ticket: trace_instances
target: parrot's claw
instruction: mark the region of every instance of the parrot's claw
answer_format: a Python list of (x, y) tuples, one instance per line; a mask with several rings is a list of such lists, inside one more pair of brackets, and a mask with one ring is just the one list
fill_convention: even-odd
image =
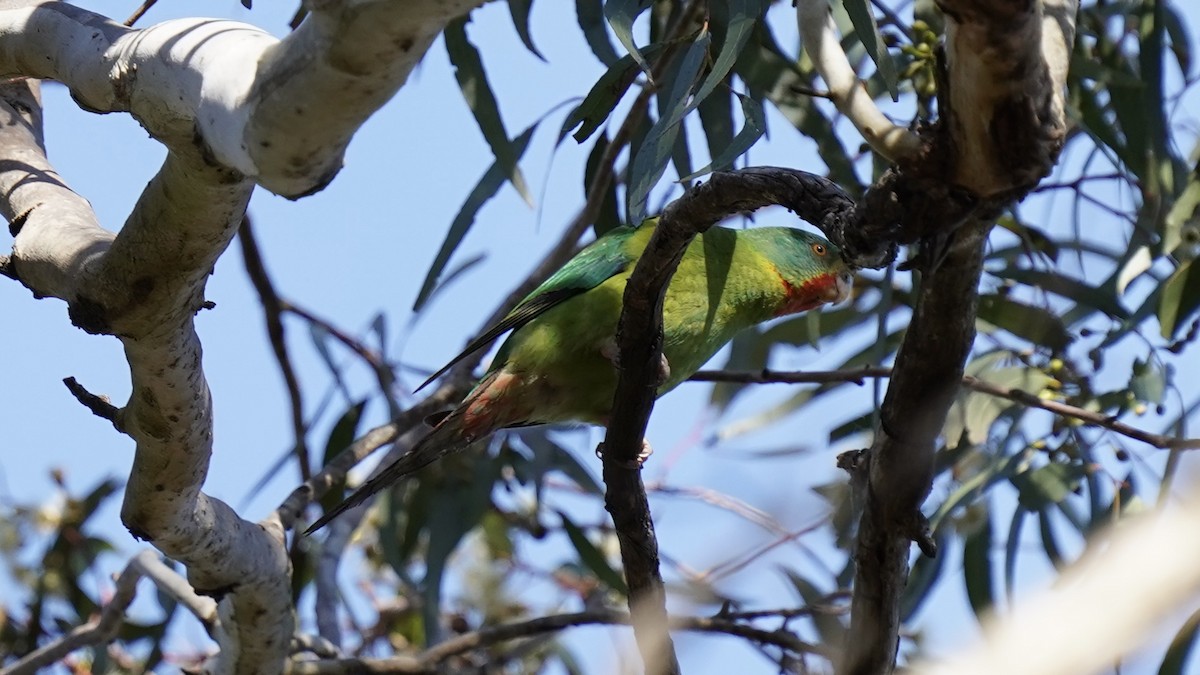
[[(615, 368), (620, 369), (619, 348), (614, 337), (611, 337), (605, 341), (601, 347), (600, 352), (603, 357), (611, 362)], [(660, 358), (657, 375), (660, 384), (668, 380), (671, 372), (669, 362), (665, 354), (660, 353)]]
[(653, 453), (653, 449), (647, 440), (643, 439), (642, 444), (642, 449), (633, 461), (623, 462), (613, 459), (611, 459), (606, 456), (604, 443), (602, 442), (598, 445), (595, 452), (597, 457), (605, 462), (611, 461), (616, 462), (624, 468), (635, 470), (640, 470), (643, 466), (645, 462)]

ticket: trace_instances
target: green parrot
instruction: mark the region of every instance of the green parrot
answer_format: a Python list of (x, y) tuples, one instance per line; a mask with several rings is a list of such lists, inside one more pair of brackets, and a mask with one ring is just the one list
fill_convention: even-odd
[[(505, 318), (467, 346), (465, 350), (427, 380), (422, 387), (505, 332), (513, 331), (499, 350), (488, 371), (458, 407), (443, 416), (424, 439), (309, 528), (310, 533), (402, 477), (503, 428), (572, 421), (604, 425), (611, 410), (617, 379), (615, 335), (626, 284), (658, 221), (651, 218), (638, 227), (615, 228), (587, 246), (523, 300)], [(852, 274), (836, 247), (822, 237), (794, 228), (778, 227), (735, 229), (714, 226), (692, 240), (666, 290), (663, 308), (663, 381), (657, 393), (661, 396), (691, 376), (739, 331), (764, 321), (842, 301), (850, 295)]]

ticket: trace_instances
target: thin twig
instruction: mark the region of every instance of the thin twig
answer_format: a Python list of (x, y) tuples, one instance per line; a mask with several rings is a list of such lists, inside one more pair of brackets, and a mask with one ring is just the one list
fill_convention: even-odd
[(464, 385), (451, 382), (441, 386), (429, 397), (403, 412), (390, 422), (370, 430), (340, 452), (319, 471), (293, 491), (276, 510), (284, 529), (292, 528), (305, 507), (313, 500), (321, 497), (331, 488), (345, 478), (347, 472), (377, 449), (395, 440), (403, 433), (417, 424), (427, 416), (457, 402), (467, 391)]
[(148, 10), (156, 4), (157, 0), (144, 0), (143, 4), (124, 22), (124, 25), (131, 28)]
[[(1062, 416), (1079, 420), (1092, 425), (1101, 427), (1161, 449), (1181, 450), (1200, 449), (1200, 439), (1181, 438), (1146, 431), (1118, 421), (1115, 417), (1052, 400), (1044, 399), (1023, 390), (996, 385), (967, 374), (962, 379), (962, 385), (974, 391), (1010, 400), (1027, 407), (1038, 408)], [(699, 371), (691, 377), (692, 381), (758, 384), (781, 383), (824, 383), (847, 382), (861, 385), (865, 379), (890, 378), (892, 370), (888, 368), (863, 368), (836, 371), (785, 372), (766, 370), (755, 372), (713, 371)]]
[(112, 405), (108, 397), (94, 394), (90, 392), (73, 377), (68, 377), (62, 380), (72, 395), (95, 415), (111, 422), (116, 430), (124, 433), (124, 427), (122, 409)]
[(398, 415), (401, 408), (394, 395), (395, 385), (395, 375), (390, 364), (378, 353), (322, 317), (285, 299), (279, 299), (281, 311), (294, 314), (319, 327), (362, 359), (374, 372), (381, 391), (388, 401), (389, 411), (392, 416)]
[(308, 480), (312, 475), (306, 438), (307, 430), (304, 418), (303, 400), (298, 378), (291, 361), (285, 336), (285, 329), (282, 319), (283, 305), (266, 270), (257, 242), (253, 234), (250, 216), (246, 215), (238, 232), (245, 268), (250, 279), (258, 294), (263, 307), (269, 340), (284, 380), (290, 403), (290, 413), (294, 439), (294, 452), (297, 458), (302, 480)]
[[(427, 650), (420, 655), (421, 661), (430, 664), (440, 663), (450, 657), (501, 642), (560, 630), (568, 627), (597, 624), (631, 625), (630, 613), (616, 610), (599, 609), (576, 613), (535, 618), (527, 621), (487, 628), (450, 639)], [(798, 653), (807, 653), (828, 656), (829, 652), (823, 647), (800, 640), (795, 634), (785, 630), (767, 631), (735, 621), (724, 615), (671, 617), (669, 623), (671, 629), (721, 633), (743, 637), (761, 644), (770, 644)]]

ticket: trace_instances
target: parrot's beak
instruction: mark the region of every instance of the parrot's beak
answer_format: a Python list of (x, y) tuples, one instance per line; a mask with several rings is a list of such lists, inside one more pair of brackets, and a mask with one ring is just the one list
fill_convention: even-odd
[(847, 270), (836, 275), (835, 282), (832, 286), (827, 287), (826, 295), (823, 299), (826, 303), (837, 304), (849, 299), (852, 291), (853, 283), (853, 277), (851, 272)]

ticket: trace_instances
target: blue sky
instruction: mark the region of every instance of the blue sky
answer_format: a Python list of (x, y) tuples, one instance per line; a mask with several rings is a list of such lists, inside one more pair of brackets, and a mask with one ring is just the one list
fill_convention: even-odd
[[(325, 191), (293, 203), (258, 190), (250, 210), (268, 268), (280, 294), (352, 332), (362, 332), (380, 311), (388, 318), (390, 355), (420, 368), (434, 369), (457, 352), (503, 296), (534, 266), (581, 204), (582, 167), (588, 150), (568, 141), (554, 154), (553, 139), (567, 108), (560, 109), (543, 125), (521, 164), (539, 205), (533, 211), (509, 188), (487, 203), (455, 261), (486, 255), (465, 279), (443, 293), (410, 330), (410, 308), (449, 222), (492, 158), (460, 94), (440, 39), (397, 97), (367, 123), (349, 148), (345, 169)], [(0, 500), (23, 504), (52, 500), (55, 490), (48, 471), (61, 467), (72, 492), (79, 493), (108, 475), (123, 479), (132, 458), (133, 444), (75, 402), (60, 381), (69, 376), (119, 403), (129, 395), (128, 375), (117, 340), (87, 335), (70, 326), (62, 301), (36, 300), (15, 283), (0, 284), (0, 303), (10, 317), (0, 341), (8, 387), (0, 388), (0, 416), (6, 432), (0, 444)], [(291, 463), (259, 493), (246, 499), (253, 485), (290, 445), (291, 429), (285, 391), (265, 335), (258, 300), (246, 277), (236, 243), (218, 264), (206, 294), (218, 307), (197, 317), (216, 414), (216, 448), (206, 489), (253, 520), (268, 514), (295, 485), (299, 474)], [(871, 388), (860, 388), (773, 428), (707, 449), (700, 443), (717, 425), (702, 425), (708, 387), (686, 384), (659, 403), (647, 434), (657, 449), (645, 479), (727, 492), (777, 516), (792, 530), (818, 522), (825, 504), (807, 488), (837, 479), (832, 457), (854, 444), (826, 448), (824, 431), (813, 435), (812, 451), (800, 457), (757, 457), (752, 451), (781, 447), (799, 432), (845, 420), (844, 406), (863, 407)], [(515, 135), (566, 98), (582, 96), (604, 70), (580, 38), (571, 3), (541, 2), (534, 5), (532, 35), (549, 64), (530, 56), (514, 33), (504, 3), (490, 3), (474, 13), (468, 33), (482, 53), (510, 135)], [(71, 186), (91, 201), (105, 227), (117, 229), (165, 154), (127, 115), (94, 116), (78, 110), (61, 86), (44, 88), (50, 158)], [(722, 511), (663, 496), (653, 502), (664, 552), (701, 570), (727, 559), (729, 549), (765, 544), (771, 536)], [(782, 546), (725, 588), (746, 595), (751, 606), (776, 606), (796, 602), (774, 564), (811, 565), (799, 546)], [(775, 672), (770, 663), (722, 638), (684, 636), (678, 641), (686, 672), (729, 672), (730, 663), (746, 666), (741, 672)], [(283, 35), (293, 8), (260, 3), (250, 12), (236, 2), (206, 3), (187, 1), (156, 5), (141, 23), (216, 12)], [(919, 624), (935, 649), (948, 649), (975, 629), (953, 573)], [(771, 137), (753, 148), (749, 163), (782, 165), (823, 172), (812, 145), (773, 113), (768, 120)], [(288, 321), (289, 337), (311, 415), (330, 378), (301, 323)], [(837, 344), (789, 352), (772, 365), (782, 368), (824, 369), (835, 366), (851, 349)], [(96, 527), (127, 554), (139, 548), (118, 523), (119, 499), (107, 504)], [(725, 418), (726, 423), (791, 393), (775, 387), (744, 398)], [(777, 17), (778, 38), (786, 50), (795, 44), (793, 21)], [(370, 375), (356, 367), (349, 382), (358, 393), (371, 391)], [(598, 632), (588, 629), (571, 638), (582, 653), (596, 644)], [(585, 523), (606, 517), (597, 504), (575, 504)], [(373, 402), (367, 423), (384, 422), (383, 406)], [(786, 214), (774, 212), (759, 219), (759, 223), (786, 224)], [(318, 447), (332, 419), (327, 415), (312, 438)], [(530, 551), (565, 557), (561, 543)], [(598, 473), (598, 464), (585, 449), (579, 457)], [(788, 3), (777, 3), (772, 13), (792, 13)], [(1200, 26), (1197, 9), (1189, 6), (1193, 26)], [(102, 12), (112, 4), (90, 3)]]

